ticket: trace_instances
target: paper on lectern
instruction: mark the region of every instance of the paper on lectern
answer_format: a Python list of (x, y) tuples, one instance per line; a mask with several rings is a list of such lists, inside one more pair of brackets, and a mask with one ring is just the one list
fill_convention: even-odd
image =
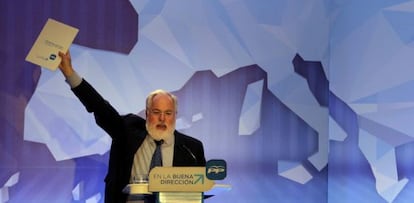
[(45, 68), (52, 70), (56, 70), (61, 60), (61, 59), (58, 55), (59, 51), (66, 53), (76, 36), (79, 30), (78, 29), (49, 18), (40, 33), (34, 44), (26, 57), (26, 61), (30, 62)]

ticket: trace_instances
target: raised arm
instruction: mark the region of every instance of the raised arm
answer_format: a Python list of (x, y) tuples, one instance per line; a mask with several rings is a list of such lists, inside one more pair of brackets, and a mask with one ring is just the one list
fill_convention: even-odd
[(61, 52), (59, 54), (62, 60), (59, 66), (60, 70), (66, 79), (66, 81), (70, 86), (74, 93), (85, 107), (87, 111), (94, 114), (96, 123), (110, 135), (113, 139), (117, 139), (122, 132), (119, 132), (120, 127), (122, 124), (122, 118), (117, 111), (113, 108), (111, 104), (104, 99), (89, 83), (77, 74), (72, 65), (70, 53), (69, 51), (65, 54)]

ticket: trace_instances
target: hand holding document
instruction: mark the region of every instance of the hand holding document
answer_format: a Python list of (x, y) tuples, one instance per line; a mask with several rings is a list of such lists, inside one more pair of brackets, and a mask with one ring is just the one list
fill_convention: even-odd
[(70, 26), (49, 18), (46, 23), (28, 54), (25, 60), (45, 68), (52, 70), (56, 70), (61, 60), (59, 56), (59, 51), (65, 53), (66, 53), (76, 36), (79, 30), (76, 28)]

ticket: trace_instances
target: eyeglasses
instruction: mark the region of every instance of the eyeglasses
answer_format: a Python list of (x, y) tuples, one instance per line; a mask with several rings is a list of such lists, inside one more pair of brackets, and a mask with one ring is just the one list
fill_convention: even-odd
[(163, 111), (156, 109), (152, 109), (148, 111), (151, 113), (150, 114), (154, 116), (162, 116), (160, 115), (164, 114), (164, 116), (172, 116), (174, 115), (174, 111), (171, 110)]

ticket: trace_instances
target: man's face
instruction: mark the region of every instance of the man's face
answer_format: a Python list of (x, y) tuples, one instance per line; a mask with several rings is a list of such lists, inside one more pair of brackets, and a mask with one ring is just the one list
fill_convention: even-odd
[(147, 119), (146, 120), (146, 127), (150, 136), (155, 140), (166, 139), (167, 137), (172, 135), (175, 129), (176, 115), (176, 110), (172, 98), (165, 94), (158, 94), (152, 99), (152, 104), (146, 112)]

